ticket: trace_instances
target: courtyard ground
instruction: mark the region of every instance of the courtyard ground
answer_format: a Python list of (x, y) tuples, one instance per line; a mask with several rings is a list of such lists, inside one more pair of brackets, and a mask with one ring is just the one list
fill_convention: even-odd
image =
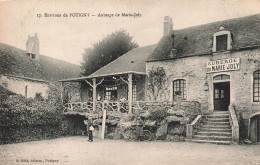
[(204, 144), (185, 142), (165, 142), (161, 141), (147, 142), (128, 142), (121, 140), (102, 140), (94, 139), (95, 141), (91, 143), (87, 141), (87, 137), (83, 136), (76, 136), (72, 137), (68, 137), (56, 139), (30, 142), (2, 145), (0, 147), (0, 165), (39, 164), (59, 164), (63, 165), (72, 164), (79, 165), (83, 164), (88, 165), (165, 165), (192, 164), (196, 165), (207, 164), (216, 164), (220, 165), (225, 164), (239, 165), (256, 164), (260, 165), (260, 145), (226, 145)]

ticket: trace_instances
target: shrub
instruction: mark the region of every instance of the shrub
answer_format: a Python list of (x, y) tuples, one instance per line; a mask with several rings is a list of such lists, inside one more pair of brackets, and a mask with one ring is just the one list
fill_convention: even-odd
[(168, 114), (167, 113), (167, 109), (164, 107), (157, 107), (159, 108), (149, 110), (151, 115), (150, 118), (153, 120), (162, 120), (166, 118)]
[(168, 126), (168, 134), (173, 135), (180, 135), (184, 136), (186, 131), (186, 129), (185, 125), (177, 124), (175, 125)]
[(36, 93), (35, 96), (35, 100), (39, 101), (43, 101), (44, 99), (42, 95), (42, 93)]

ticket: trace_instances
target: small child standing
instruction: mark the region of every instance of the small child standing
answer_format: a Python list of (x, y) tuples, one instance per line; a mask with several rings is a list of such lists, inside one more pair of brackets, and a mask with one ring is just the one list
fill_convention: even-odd
[(89, 128), (89, 140), (87, 141), (93, 142), (93, 134), (94, 128), (92, 124), (91, 124)]

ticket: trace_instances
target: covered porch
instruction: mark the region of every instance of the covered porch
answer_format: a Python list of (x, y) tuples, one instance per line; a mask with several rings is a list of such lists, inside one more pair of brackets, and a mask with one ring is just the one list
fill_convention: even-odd
[(101, 111), (103, 106), (110, 111), (117, 111), (125, 113), (133, 113), (133, 107), (138, 107), (141, 102), (145, 101), (145, 87), (146, 73), (140, 72), (128, 71), (130, 72), (123, 72), (111, 74), (92, 75), (84, 77), (75, 78), (60, 80), (61, 84), (61, 98), (63, 98), (66, 91), (71, 89), (69, 84), (73, 83), (78, 85), (79, 89), (78, 98), (76, 101), (70, 100), (66, 101), (63, 99), (62, 100), (65, 107), (65, 112), (69, 113), (77, 111), (83, 113), (97, 113)]

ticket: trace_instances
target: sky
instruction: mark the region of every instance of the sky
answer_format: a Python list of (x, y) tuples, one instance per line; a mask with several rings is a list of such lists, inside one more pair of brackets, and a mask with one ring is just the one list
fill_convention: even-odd
[[(125, 29), (133, 39), (140, 46), (155, 44), (159, 41), (163, 34), (163, 20), (164, 16), (170, 16), (173, 20), (173, 29), (175, 30), (207, 23), (251, 15), (260, 13), (260, 0), (105, 0), (48, 0), (0, 0), (0, 42), (23, 49), (25, 49), (25, 43), (29, 35), (33, 35), (37, 33), (40, 43), (40, 54), (49, 56), (79, 65), (82, 61), (82, 55), (85, 49), (91, 47), (95, 43), (102, 39), (116, 30)], [(122, 16), (122, 13), (140, 14), (136, 17), (128, 17)], [(110, 17), (98, 17), (103, 14), (110, 15)]]

